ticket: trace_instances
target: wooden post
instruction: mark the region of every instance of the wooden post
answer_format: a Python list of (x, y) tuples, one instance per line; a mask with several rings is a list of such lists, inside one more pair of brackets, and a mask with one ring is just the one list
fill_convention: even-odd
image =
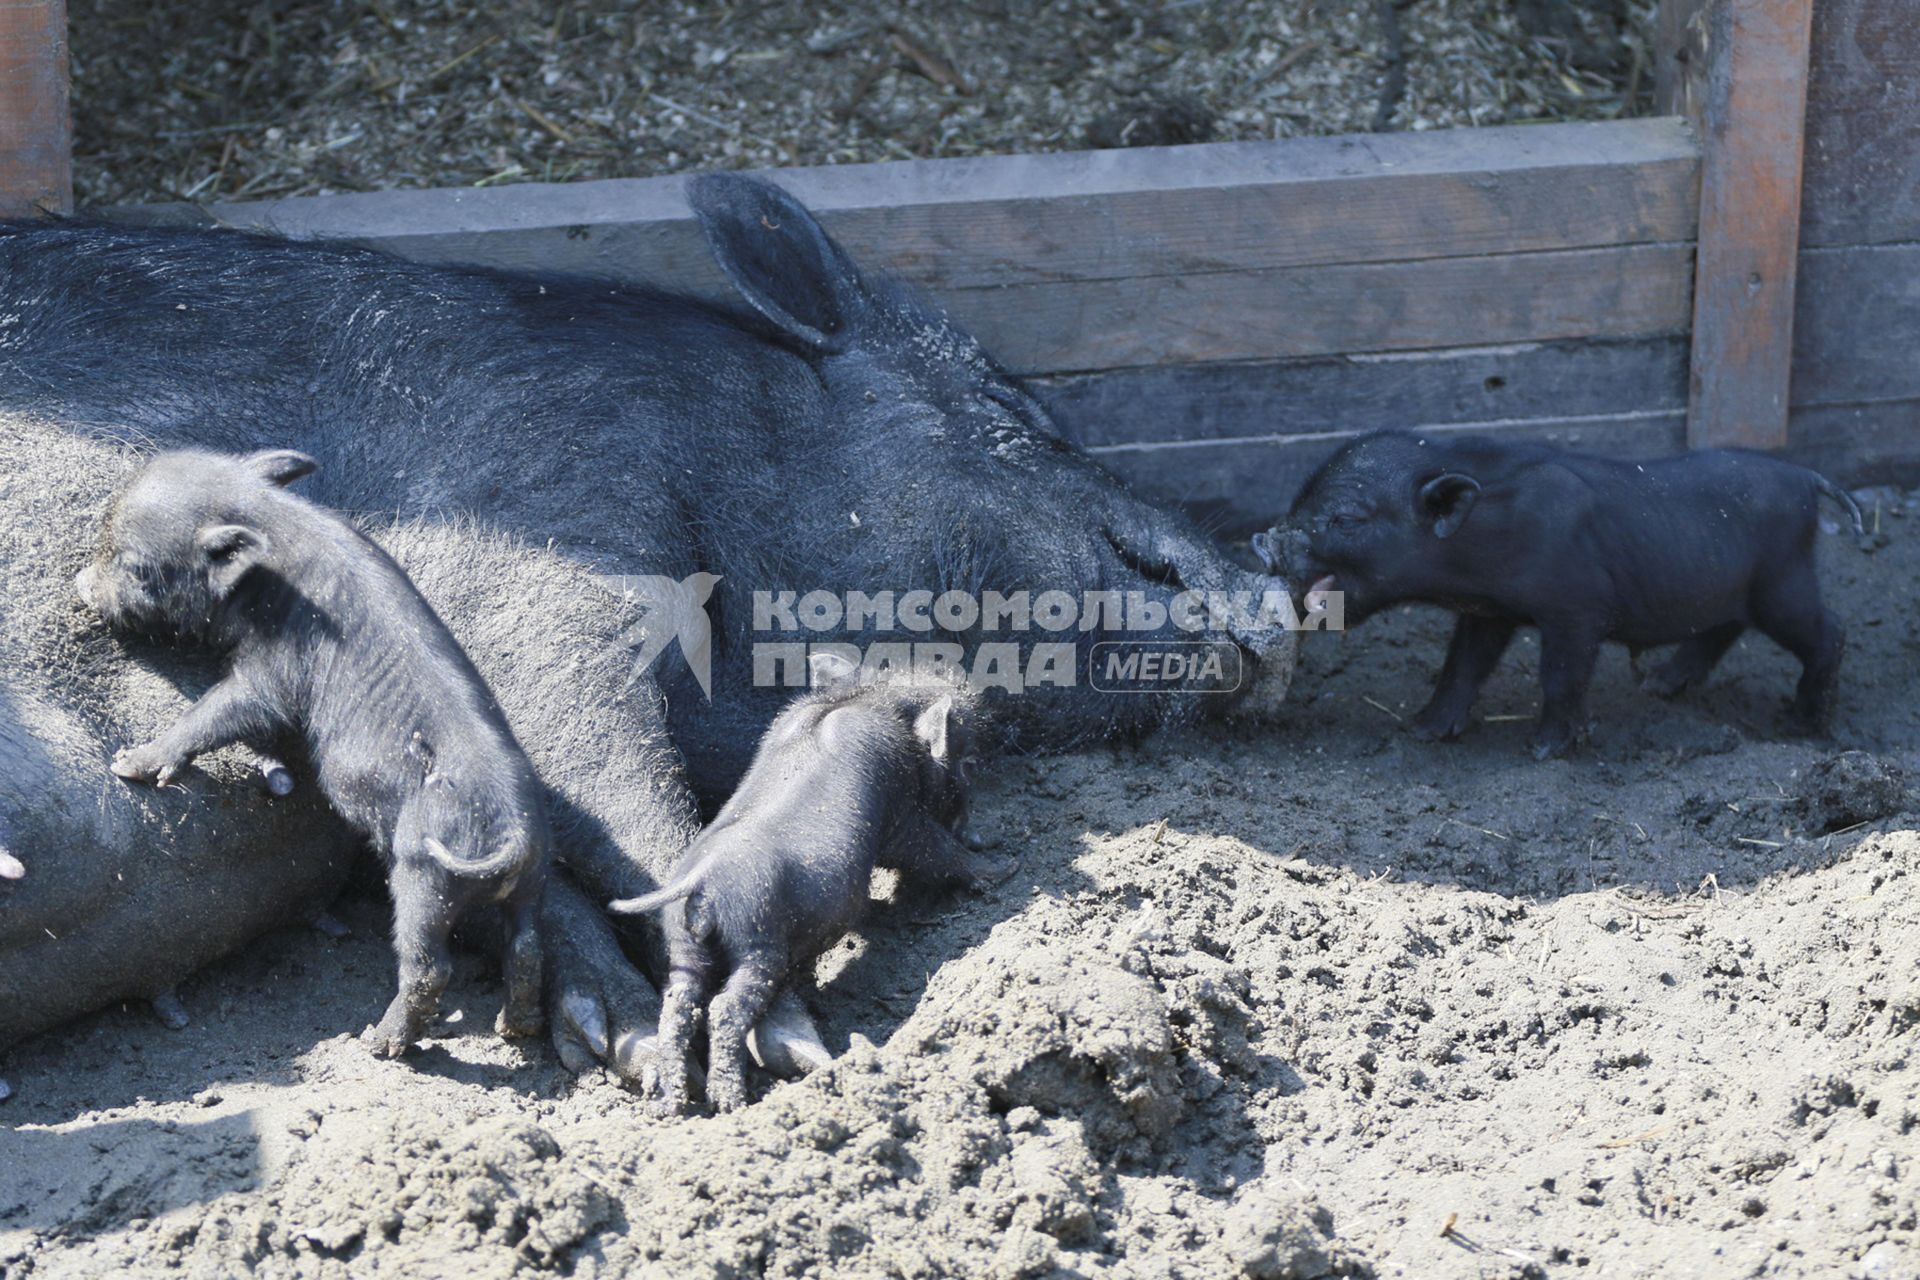
[(66, 0), (0, 0), (0, 217), (72, 210), (71, 147)]
[(1691, 365), (1688, 441), (1692, 447), (1735, 446), (1778, 448), (1786, 445), (1812, 0), (1710, 0), (1683, 25), (1691, 53), (1678, 93), (1663, 94), (1670, 104), (1695, 113), (1704, 148)]

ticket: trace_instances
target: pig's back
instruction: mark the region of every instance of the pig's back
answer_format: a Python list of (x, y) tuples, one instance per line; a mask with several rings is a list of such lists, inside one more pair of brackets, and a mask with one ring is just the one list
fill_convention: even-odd
[(489, 826), (505, 827), (542, 812), (537, 777), (486, 683), (452, 633), (397, 562), (337, 514), (282, 494), (314, 555), (307, 563), (330, 557), (340, 572), (324, 606), (339, 625), (338, 654), (312, 672), (308, 732), (323, 786), (354, 824), (389, 837), (397, 806), (406, 800), (425, 765), (449, 779)]
[(723, 921), (784, 918), (808, 934), (844, 928), (865, 908), (871, 874), (897, 819), (899, 805), (911, 801), (913, 787), (910, 733), (895, 715), (854, 703), (830, 708), (801, 730), (783, 735), (778, 721), (732, 798), (685, 856), (688, 867), (712, 859), (701, 888)]

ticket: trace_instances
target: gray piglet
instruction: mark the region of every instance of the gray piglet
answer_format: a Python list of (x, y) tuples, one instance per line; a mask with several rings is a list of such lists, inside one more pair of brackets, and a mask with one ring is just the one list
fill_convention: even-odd
[(872, 869), (886, 866), (923, 880), (991, 884), (1011, 873), (1014, 860), (975, 853), (965, 835), (977, 706), (970, 691), (943, 678), (863, 674), (839, 659), (815, 656), (815, 689), (789, 704), (768, 728), (740, 785), (709, 826), (691, 843), (672, 882), (654, 894), (609, 904), (617, 913), (661, 912), (672, 965), (660, 1020), (661, 1106), (671, 1114), (687, 1107), (687, 1062), (695, 1021), (710, 999), (708, 1098), (721, 1111), (744, 1106), (746, 1036), (786, 980), (858, 921), (867, 904)]
[(396, 563), (345, 521), (284, 488), (317, 467), (306, 455), (282, 450), (237, 457), (188, 450), (159, 454), (135, 477), (110, 510), (94, 562), (76, 579), (79, 593), (112, 627), (225, 651), (229, 672), (157, 740), (119, 752), (111, 768), (122, 779), (166, 785), (197, 756), (236, 742), (259, 744), (289, 733), (303, 737), (323, 794), (387, 861), (400, 986), (384, 1017), (362, 1037), (379, 1054), (398, 1057), (422, 1034), (450, 977), (449, 935), (460, 917), (485, 904), (501, 903), (507, 919), (506, 998), (497, 1026), (503, 1035), (530, 1035), (540, 1029), (543, 956), (536, 916), (548, 864), (549, 831), (541, 784), (485, 683), (447, 629)]

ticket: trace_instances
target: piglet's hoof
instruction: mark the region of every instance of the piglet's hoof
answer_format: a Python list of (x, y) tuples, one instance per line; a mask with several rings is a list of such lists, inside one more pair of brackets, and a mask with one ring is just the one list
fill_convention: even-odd
[(169, 785), (177, 778), (183, 766), (178, 763), (159, 759), (148, 746), (124, 748), (117, 752), (110, 766), (115, 776), (127, 781), (153, 784), (162, 787)]
[(1467, 728), (1468, 715), (1457, 714), (1445, 709), (1434, 711), (1429, 709), (1421, 711), (1409, 724), (1408, 731), (1415, 739), (1425, 742), (1441, 742), (1458, 740)]
[(384, 1023), (366, 1028), (361, 1035), (361, 1042), (377, 1057), (393, 1059), (403, 1056), (411, 1047), (412, 1039), (402, 1031), (389, 1030)]
[(1563, 757), (1574, 747), (1580, 735), (1570, 726), (1553, 726), (1538, 728), (1529, 739), (1529, 749), (1536, 760), (1542, 761)]
[(524, 1012), (516, 1014), (509, 1007), (503, 1007), (497, 1015), (495, 1023), (496, 1034), (505, 1039), (516, 1039), (538, 1036), (545, 1028), (545, 1022), (537, 1009), (530, 1015)]
[(688, 1092), (683, 1081), (680, 1088), (676, 1090), (663, 1089), (652, 1096), (646, 1104), (648, 1112), (656, 1118), (669, 1119), (684, 1116), (690, 1113), (691, 1107)]
[(153, 1011), (165, 1027), (174, 1030), (181, 1030), (190, 1025), (190, 1016), (176, 992), (167, 991), (154, 996), (151, 1001)]
[(971, 878), (971, 886), (977, 890), (986, 890), (1003, 883), (1015, 873), (1019, 866), (1019, 858), (1009, 855), (976, 858)]
[(749, 1096), (744, 1082), (727, 1079), (717, 1079), (710, 1073), (707, 1081), (709, 1102), (715, 1114), (726, 1114), (744, 1109), (749, 1103)]

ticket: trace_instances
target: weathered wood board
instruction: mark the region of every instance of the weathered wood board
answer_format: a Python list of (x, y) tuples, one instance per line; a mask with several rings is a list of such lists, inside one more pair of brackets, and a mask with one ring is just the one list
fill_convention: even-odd
[(1212, 527), (1234, 535), (1262, 527), (1287, 505), (1310, 470), (1353, 433), (1391, 427), (1443, 434), (1468, 432), (1547, 441), (1626, 456), (1658, 456), (1684, 444), (1688, 342), (1683, 335), (1640, 339), (1562, 342), (1370, 356), (1138, 369), (1041, 380), (1034, 384), (1042, 399), (1104, 463), (1146, 491), (1187, 505)]
[(1645, 411), (1685, 411), (1687, 339), (1678, 336), (1461, 348), (1412, 353), (1165, 367), (1041, 379), (1032, 384), (1043, 400), (1090, 447), (1137, 445), (1169, 440), (1210, 441), (1276, 437), (1315, 438), (1387, 428), (1417, 429), (1584, 419)]
[(71, 210), (72, 198), (66, 0), (0, 0), (0, 217)]
[(1910, 0), (1816, 0), (1813, 17), (1792, 393), (1794, 407), (1788, 453), (1845, 480), (1920, 481), (1920, 12)]
[(1920, 242), (1920, 9), (1910, 0), (1816, 0), (1807, 115), (1802, 240), (1807, 246)]
[(1808, 249), (1801, 256), (1801, 276), (1795, 328), (1794, 401), (1797, 407), (1920, 397), (1920, 243)]
[[(1301, 482), (1352, 433), (1343, 432), (1241, 441), (1198, 441), (1093, 448), (1100, 461), (1143, 492), (1187, 507), (1205, 526), (1224, 536), (1239, 536), (1267, 526), (1288, 507)], [(1469, 423), (1431, 429), (1430, 434), (1467, 433), (1546, 443), (1624, 458), (1659, 457), (1684, 449), (1685, 409), (1678, 407), (1668, 411), (1508, 424)]]
[[(1696, 219), (1697, 147), (1685, 126), (1670, 119), (1574, 124), (784, 169), (767, 174), (809, 204), (853, 255), (935, 291), (1053, 282), (1126, 279), (1692, 241)], [(722, 286), (686, 207), (681, 177), (462, 190), (422, 190), (126, 210), (124, 216), (180, 222), (206, 221), (286, 235), (369, 242), (414, 259), (583, 272), (708, 292)]]
[[(812, 206), (849, 251), (928, 290), (1016, 372), (1033, 373), (1675, 331), (1686, 328), (1697, 162), (1691, 137), (1678, 121), (1649, 120), (1610, 125), (1572, 125), (786, 170), (772, 175)], [(727, 292), (687, 212), (680, 178), (476, 190), (403, 192), (135, 211), (143, 219), (194, 221), (371, 244), (415, 259), (571, 271), (653, 282), (716, 296)]]
[(1701, 113), (1704, 152), (1693, 323), (1693, 350), (1688, 440), (1694, 446), (1780, 447), (1787, 442), (1809, 36), (1813, 0), (1712, 0), (1704, 12), (1705, 101), (1688, 104)]

